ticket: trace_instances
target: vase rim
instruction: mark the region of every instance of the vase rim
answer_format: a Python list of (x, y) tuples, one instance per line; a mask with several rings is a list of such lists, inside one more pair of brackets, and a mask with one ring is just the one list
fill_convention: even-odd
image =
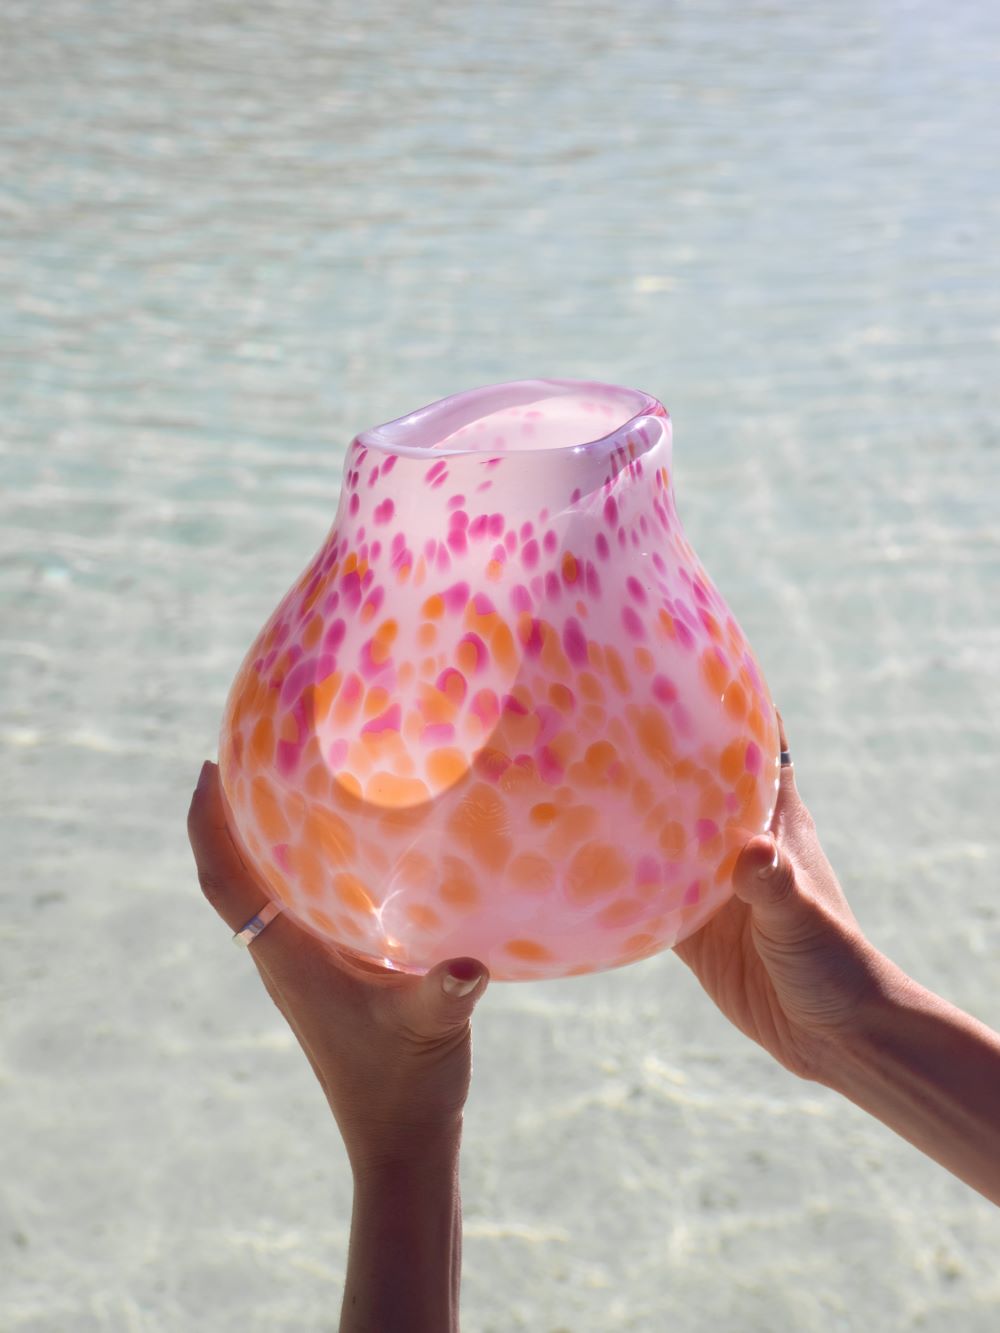
[[(505, 408), (514, 407), (564, 395), (583, 393), (615, 403), (629, 414), (610, 431), (579, 443), (532, 447), (529, 452), (535, 456), (554, 453), (609, 452), (624, 441), (643, 419), (653, 416), (668, 423), (669, 414), (659, 400), (644, 391), (598, 381), (548, 378), (537, 378), (496, 383), (446, 396), (423, 407), (357, 434), (355, 443), (384, 453), (414, 458), (483, 455), (483, 447), (461, 445), (436, 447), (438, 441), (446, 440), (461, 427)], [(427, 437), (413, 442), (421, 433)]]

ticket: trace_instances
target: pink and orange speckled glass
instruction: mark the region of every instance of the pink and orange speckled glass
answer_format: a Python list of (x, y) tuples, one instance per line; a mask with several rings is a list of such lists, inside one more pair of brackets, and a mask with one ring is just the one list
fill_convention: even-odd
[(701, 926), (729, 897), (734, 860), (747, 838), (770, 823), (779, 772), (778, 735), (766, 683), (739, 627), (684, 537), (673, 500), (670, 418), (658, 401), (640, 392), (596, 383), (534, 379), (460, 393), (356, 437), (348, 450), (338, 514), (324, 545), (253, 643), (231, 690), (222, 727), (220, 766), (230, 821), (261, 878), (293, 917), (325, 938), (396, 969), (419, 970), (460, 954), (482, 959), (496, 979), (550, 978), (619, 966), (668, 948)]

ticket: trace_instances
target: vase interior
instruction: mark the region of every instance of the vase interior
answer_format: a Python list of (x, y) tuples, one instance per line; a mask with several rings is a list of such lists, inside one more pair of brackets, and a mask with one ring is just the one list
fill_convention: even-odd
[(489, 454), (550, 451), (586, 448), (611, 439), (656, 405), (653, 399), (640, 391), (586, 381), (530, 380), (492, 386), (452, 396), (379, 427), (359, 437), (364, 444), (403, 453)]

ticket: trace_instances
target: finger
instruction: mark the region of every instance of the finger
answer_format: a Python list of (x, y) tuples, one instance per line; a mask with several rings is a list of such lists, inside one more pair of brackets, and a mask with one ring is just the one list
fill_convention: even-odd
[[(272, 899), (265, 885), (241, 856), (228, 823), (218, 767), (206, 761), (192, 799), (188, 817), (188, 831), (204, 896), (233, 931), (238, 931)], [(359, 981), (365, 982), (398, 980), (399, 976), (373, 963), (367, 965), (319, 939), (284, 914), (273, 919), (249, 946), (260, 971), (267, 972), (284, 991), (293, 985), (296, 995), (318, 997), (336, 988), (340, 994)]]
[(785, 727), (781, 713), (776, 706), (775, 713), (778, 727), (780, 748), (783, 752), (789, 749), (787, 736)]
[[(790, 762), (781, 766), (779, 774), (778, 792), (771, 826), (776, 828), (783, 818), (787, 819), (790, 813), (802, 804), (801, 797), (797, 788), (794, 764)], [(780, 750), (789, 753), (789, 744), (782, 716), (776, 708), (775, 713), (778, 726)]]
[(191, 803), (188, 816), (188, 833), (202, 889), (209, 902), (232, 929), (237, 930), (269, 901), (267, 893), (241, 858), (228, 827), (217, 765), (205, 761)]
[[(199, 882), (206, 898), (220, 916), (233, 931), (239, 931), (272, 900), (270, 893), (240, 854), (228, 824), (218, 767), (206, 761), (193, 796), (188, 817), (188, 832), (198, 871)], [(293, 956), (301, 967), (305, 954), (314, 952), (320, 943), (283, 914), (272, 920), (250, 946), (256, 962), (279, 966)]]
[(483, 964), (472, 958), (459, 958), (438, 964), (422, 977), (417, 985), (396, 991), (397, 1017), (414, 1032), (430, 1040), (443, 1038), (465, 1026), (488, 984), (488, 972)]
[(772, 837), (766, 834), (754, 837), (743, 847), (734, 869), (733, 882), (736, 895), (751, 908), (755, 925), (776, 942), (796, 940), (815, 926), (815, 906), (798, 885), (793, 865)]

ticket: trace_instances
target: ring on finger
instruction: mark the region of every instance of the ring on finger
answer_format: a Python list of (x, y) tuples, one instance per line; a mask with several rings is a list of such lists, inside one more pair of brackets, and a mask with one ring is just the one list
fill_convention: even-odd
[(232, 940), (238, 947), (249, 948), (252, 943), (274, 918), (282, 912), (282, 906), (273, 901), (269, 901), (260, 911), (248, 920), (242, 928), (233, 935)]

